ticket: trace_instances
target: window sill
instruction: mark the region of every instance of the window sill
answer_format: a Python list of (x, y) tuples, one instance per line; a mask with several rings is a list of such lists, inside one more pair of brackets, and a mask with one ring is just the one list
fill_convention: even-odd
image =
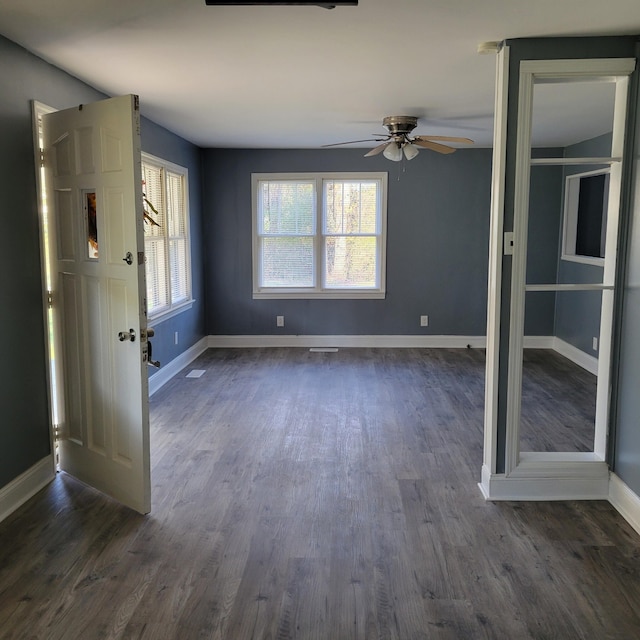
[(188, 310), (191, 309), (196, 300), (192, 299), (172, 308), (153, 316), (149, 316), (148, 321), (148, 325), (155, 325), (159, 324)]
[(562, 254), (561, 259), (565, 261), (591, 265), (595, 266), (604, 267), (605, 260), (602, 258), (575, 255), (567, 254)]
[(312, 292), (298, 291), (253, 291), (253, 299), (385, 299), (386, 292), (377, 290), (367, 291), (358, 291), (339, 290), (335, 291), (317, 291)]

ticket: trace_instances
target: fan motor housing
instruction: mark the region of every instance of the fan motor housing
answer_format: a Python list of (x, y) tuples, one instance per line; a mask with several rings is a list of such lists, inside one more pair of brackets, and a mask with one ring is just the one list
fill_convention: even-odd
[(383, 124), (388, 130), (391, 135), (407, 135), (413, 131), (416, 127), (418, 118), (413, 116), (388, 116), (383, 119)]

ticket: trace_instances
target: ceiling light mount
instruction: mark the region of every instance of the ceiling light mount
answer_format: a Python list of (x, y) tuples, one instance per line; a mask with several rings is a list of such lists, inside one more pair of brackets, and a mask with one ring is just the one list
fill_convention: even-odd
[(392, 136), (403, 135), (408, 135), (416, 128), (418, 119), (417, 117), (409, 116), (388, 116), (383, 119), (383, 124)]
[(333, 9), (337, 6), (358, 6), (358, 0), (334, 0), (330, 2), (320, 2), (316, 0), (281, 1), (265, 0), (205, 0), (206, 6), (277, 6), (281, 5), (290, 6), (316, 6), (328, 9)]

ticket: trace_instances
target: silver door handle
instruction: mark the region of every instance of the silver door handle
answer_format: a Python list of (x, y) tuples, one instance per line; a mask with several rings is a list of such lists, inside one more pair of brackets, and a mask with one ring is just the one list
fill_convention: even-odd
[(159, 368), (161, 367), (161, 363), (157, 360), (153, 360), (152, 351), (152, 345), (151, 341), (147, 341), (147, 363), (151, 366), (156, 367), (154, 368)]

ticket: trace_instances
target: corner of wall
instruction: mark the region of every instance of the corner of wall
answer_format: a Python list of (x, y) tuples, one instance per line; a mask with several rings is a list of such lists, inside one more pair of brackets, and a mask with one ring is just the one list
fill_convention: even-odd
[(52, 453), (41, 460), (4, 487), (0, 489), (0, 523), (55, 478), (55, 467)]

